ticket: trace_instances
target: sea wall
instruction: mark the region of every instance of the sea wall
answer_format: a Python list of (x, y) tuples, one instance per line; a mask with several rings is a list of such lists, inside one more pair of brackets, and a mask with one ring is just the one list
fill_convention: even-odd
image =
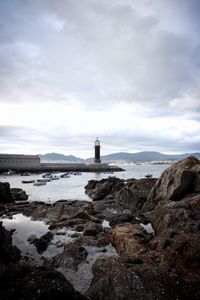
[(124, 170), (116, 166), (111, 166), (107, 164), (103, 163), (94, 163), (90, 164), (78, 163), (41, 163), (40, 160), (39, 156), (35, 155), (24, 155), (0, 154), (0, 172), (5, 172), (9, 170), (10, 169), (17, 172), (23, 172), (27, 171), (32, 172), (45, 172), (50, 171), (48, 172), (57, 171), (63, 171), (65, 172), (70, 171), (93, 172), (99, 172), (122, 171)]
[(102, 163), (98, 164), (94, 164), (74, 163), (67, 163), (69, 164), (63, 163), (41, 163), (40, 166), (41, 171), (72, 171), (91, 172), (110, 172), (123, 171), (123, 169), (117, 166), (110, 166), (112, 165)]

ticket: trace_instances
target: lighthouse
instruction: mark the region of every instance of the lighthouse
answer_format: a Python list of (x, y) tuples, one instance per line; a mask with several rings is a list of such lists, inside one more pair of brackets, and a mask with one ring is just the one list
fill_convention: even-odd
[(94, 163), (101, 163), (100, 154), (100, 142), (98, 138), (98, 136), (95, 141), (94, 151), (95, 149)]

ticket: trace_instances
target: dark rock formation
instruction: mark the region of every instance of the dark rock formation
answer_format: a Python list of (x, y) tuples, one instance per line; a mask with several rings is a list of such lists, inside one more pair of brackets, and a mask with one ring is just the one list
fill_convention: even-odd
[(87, 222), (84, 227), (83, 234), (83, 235), (88, 236), (94, 236), (98, 234), (102, 229), (102, 226), (101, 225), (90, 221), (91, 222)]
[(6, 264), (15, 262), (19, 260), (20, 256), (20, 251), (16, 246), (12, 246), (12, 237), (11, 232), (7, 231), (2, 225), (2, 222), (0, 222), (0, 264)]
[(16, 265), (11, 269), (7, 268), (3, 269), (0, 269), (0, 278), (1, 282), (0, 287), (0, 298), (2, 299), (11, 300), (16, 299), (23, 300), (30, 299), (41, 300), (68, 299), (81, 300), (86, 298), (74, 290), (73, 286), (68, 282), (62, 274), (55, 271), (51, 269), (43, 267), (31, 267), (30, 265), (21, 263)]
[(118, 178), (111, 177), (109, 178), (100, 180), (100, 181), (91, 180), (85, 187), (85, 191), (88, 195), (93, 201), (93, 207), (95, 212), (99, 217), (104, 218), (112, 222), (112, 224), (116, 224), (120, 222), (131, 221), (133, 220), (133, 213), (138, 212), (146, 201), (149, 194), (152, 188), (156, 181), (156, 178), (134, 179), (130, 179), (126, 181)]
[(24, 201), (28, 199), (28, 196), (25, 191), (19, 188), (11, 188), (10, 190), (12, 197), (14, 201)]
[(127, 269), (124, 264), (120, 261), (118, 257), (111, 257), (103, 259), (98, 259), (94, 264), (92, 268), (94, 276), (92, 283), (86, 294), (90, 299), (105, 300), (110, 300), (117, 299), (115, 300), (125, 299), (130, 300), (134, 299), (138, 300), (141, 299), (145, 300), (150, 299), (147, 294), (143, 285), (141, 281), (137, 275), (132, 271)]
[(72, 242), (65, 245), (63, 253), (57, 255), (50, 260), (51, 267), (52, 266), (56, 267), (60, 267), (64, 266), (65, 268), (76, 269), (77, 269), (79, 264), (84, 261), (85, 261), (87, 256), (87, 252), (85, 248), (78, 243), (76, 242)]
[(7, 182), (0, 182), (0, 203), (9, 203), (13, 202), (13, 200), (10, 190), (10, 184)]
[(34, 244), (36, 246), (38, 253), (43, 253), (47, 248), (53, 237), (53, 233), (50, 231), (49, 231), (43, 235), (39, 238), (38, 238), (34, 236), (29, 237), (28, 241), (32, 244)]

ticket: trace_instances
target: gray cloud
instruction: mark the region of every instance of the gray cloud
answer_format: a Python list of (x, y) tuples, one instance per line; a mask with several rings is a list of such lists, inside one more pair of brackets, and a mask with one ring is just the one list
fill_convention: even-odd
[[(10, 18), (3, 18), (4, 30), (0, 51), (2, 66), (0, 74), (5, 92), (3, 94), (9, 101), (26, 99), (28, 93), (31, 99), (42, 100), (67, 100), (75, 98), (89, 105), (96, 100), (96, 104), (103, 103), (112, 103), (116, 101), (128, 101), (133, 103), (144, 101), (150, 105), (155, 104), (167, 107), (170, 100), (179, 97), (198, 86), (199, 70), (199, 41), (188, 35), (187, 31), (179, 32), (172, 32), (169, 19), (169, 28), (163, 27), (161, 16), (164, 10), (172, 17), (172, 13), (167, 1), (162, 1), (157, 10), (150, 2), (148, 6), (149, 14), (143, 15), (134, 7), (132, 1), (112, 1), (108, 2), (102, 1), (73, 1), (69, 0), (63, 1), (20, 1), (14, 0), (12, 4), (2, 1), (3, 13)], [(172, 6), (180, 9), (175, 11), (180, 21), (191, 19), (187, 16), (186, 7), (189, 11), (189, 16), (195, 13), (197, 2), (176, 1)], [(14, 93), (7, 93), (11, 84)], [(199, 25), (196, 21), (194, 26)], [(12, 18), (15, 22), (11, 23)]]

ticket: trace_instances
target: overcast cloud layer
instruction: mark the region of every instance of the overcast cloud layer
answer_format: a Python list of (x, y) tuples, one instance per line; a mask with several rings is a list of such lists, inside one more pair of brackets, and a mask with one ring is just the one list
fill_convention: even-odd
[(200, 0), (83, 0), (64, 0), (60, 1), (50, 0), (0, 0), (0, 153), (36, 153), (57, 152), (85, 157), (93, 155), (93, 142), (96, 136), (100, 137), (103, 154), (121, 151), (133, 152), (147, 150), (153, 150), (167, 153), (200, 152), (200, 18), (199, 20)]

